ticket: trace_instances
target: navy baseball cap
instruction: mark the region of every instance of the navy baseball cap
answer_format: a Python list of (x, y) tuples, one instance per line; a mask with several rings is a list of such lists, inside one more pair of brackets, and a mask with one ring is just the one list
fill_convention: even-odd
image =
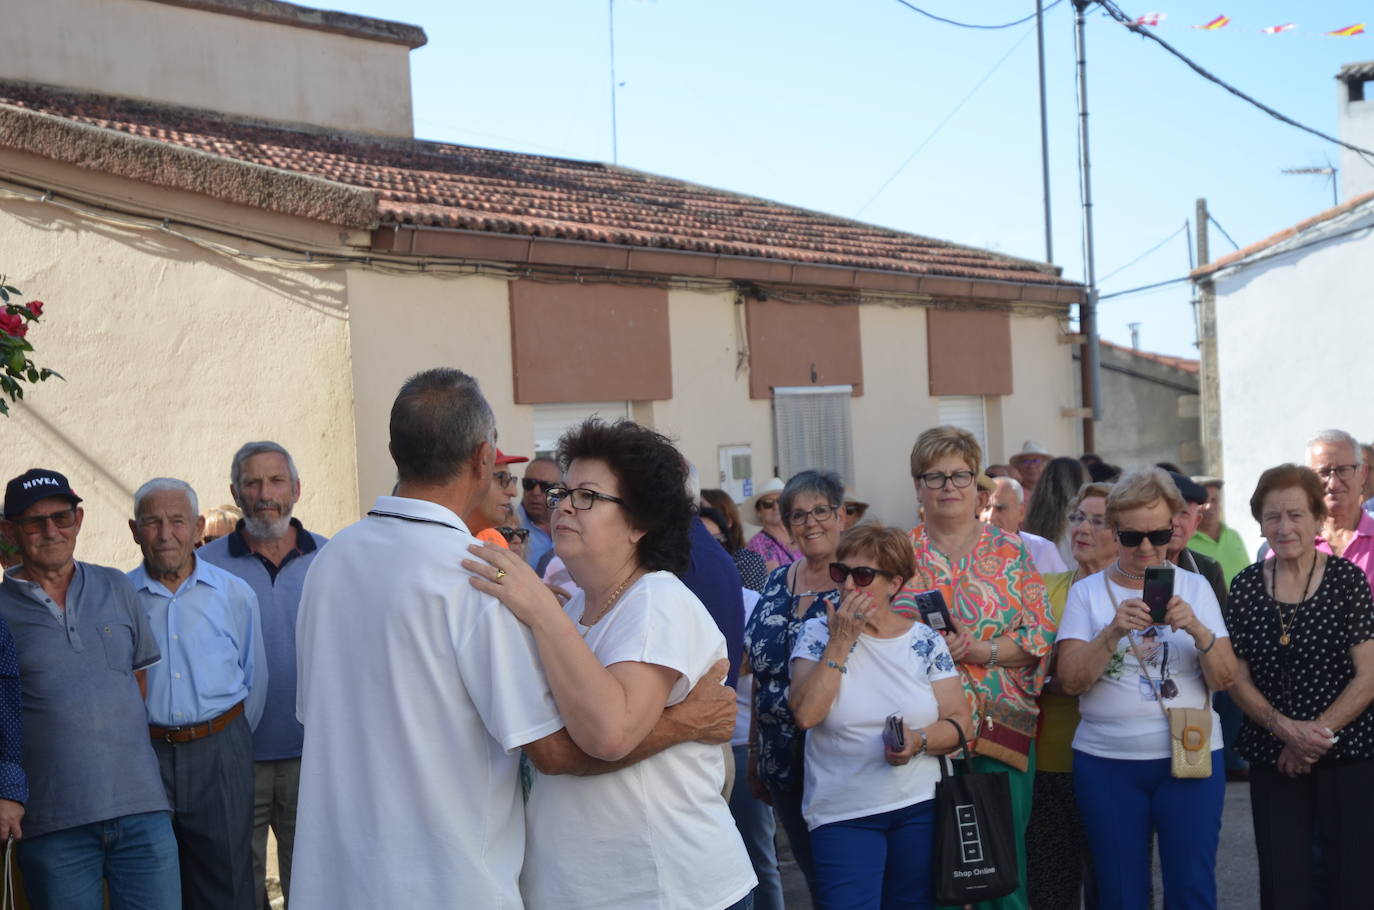
[(3, 513), (6, 517), (13, 518), (20, 515), (35, 503), (49, 497), (63, 497), (69, 499), (74, 506), (83, 500), (72, 489), (67, 479), (63, 474), (50, 470), (34, 468), (9, 481), (6, 488), (3, 506)]
[(1179, 473), (1168, 472), (1185, 502), (1196, 504), (1206, 504), (1208, 497), (1205, 488), (1188, 477)]

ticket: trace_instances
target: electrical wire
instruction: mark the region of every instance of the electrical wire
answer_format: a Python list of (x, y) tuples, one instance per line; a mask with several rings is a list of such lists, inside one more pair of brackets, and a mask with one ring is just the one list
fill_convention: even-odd
[[(946, 18), (932, 13), (914, 5), (906, 0), (897, 0), (897, 2), (911, 10), (933, 20), (946, 24), (968, 29), (985, 30), (999, 30), (1016, 26), (1036, 18), (1035, 13), (1014, 21), (995, 25), (967, 23)], [(1055, 0), (1042, 9), (1040, 13), (1046, 13), (1063, 1), (1061, 0)]]
[(1109, 16), (1133, 32), (1154, 42), (1184, 63), (1201, 76), (1262, 111), (1274, 119), (1357, 153), (1369, 163), (1374, 164), (1370, 157), (1374, 155), (1374, 151), (1349, 143), (1300, 122), (1276, 110), (1213, 74), (1175, 48), (1146, 27), (1138, 24), (1111, 0), (1098, 0)]
[(930, 142), (934, 140), (941, 131), (1023, 43), (1035, 30), (1029, 28), (987, 72), (970, 91), (922, 141), (894, 172), (889, 176), (877, 190), (854, 214), (855, 219), (877, 200)]
[(1097, 281), (1099, 286), (1115, 275), (1133, 266), (1158, 250), (1188, 228), (1189, 222), (1185, 221), (1183, 225), (1159, 242), (1138, 256), (1104, 276)]
[(1220, 231), (1220, 232), (1231, 244), (1235, 250), (1239, 250), (1240, 247), (1209, 211), (1208, 214), (1208, 221)]

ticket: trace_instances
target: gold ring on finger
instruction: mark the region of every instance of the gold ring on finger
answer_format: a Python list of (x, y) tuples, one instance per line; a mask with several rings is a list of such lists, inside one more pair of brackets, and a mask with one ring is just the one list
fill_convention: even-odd
[(496, 573), (495, 580), (498, 584), (508, 573), (502, 568), (498, 568)]

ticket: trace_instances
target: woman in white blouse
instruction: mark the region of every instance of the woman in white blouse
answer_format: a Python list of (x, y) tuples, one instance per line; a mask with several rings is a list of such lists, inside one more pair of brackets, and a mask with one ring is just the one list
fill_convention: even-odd
[(725, 780), (724, 754), (719, 746), (687, 741), (663, 750), (650, 734), (667, 706), (676, 705), (726, 652), (725, 640), (703, 605), (673, 573), (687, 568), (692, 507), (684, 458), (664, 436), (626, 420), (610, 424), (593, 419), (566, 433), (557, 446), (567, 485), (548, 491), (554, 548), (581, 590), (563, 608), (526, 563), (495, 547), (479, 553), (491, 565), (471, 564), (482, 577), (473, 584), (497, 597), (531, 630), (558, 709), (574, 739), (593, 757), (625, 766), (596, 776), (534, 774), (526, 807), (526, 856), (521, 878), (521, 893), (531, 910), (610, 908), (654, 910), (722, 910), (748, 907), (756, 879), (722, 792)]
[[(935, 757), (961, 749), (961, 732), (970, 729), (969, 712), (957, 670), (942, 637), (927, 625), (891, 610), (891, 599), (914, 573), (914, 553), (904, 532), (876, 525), (860, 525), (844, 533), (830, 570), (844, 597), (840, 606), (806, 622), (792, 652), (790, 705), (798, 726), (807, 729), (803, 813), (810, 830), (815, 866), (817, 902), (821, 909), (933, 907), (934, 789), (940, 773)], [(898, 748), (883, 739), (888, 717), (899, 716), (904, 744)]]

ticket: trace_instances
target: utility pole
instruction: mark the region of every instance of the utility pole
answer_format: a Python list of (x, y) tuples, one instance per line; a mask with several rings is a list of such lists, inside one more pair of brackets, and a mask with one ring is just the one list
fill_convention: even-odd
[(617, 91), (614, 24), (614, 0), (608, 0), (609, 53), (610, 61), (611, 118), (613, 152), (612, 156), (613, 164), (618, 164)]
[(1078, 83), (1080, 163), (1084, 226), (1084, 245), (1086, 296), (1080, 307), (1080, 331), (1086, 338), (1081, 359), (1083, 400), (1084, 407), (1091, 409), (1092, 415), (1083, 419), (1083, 451), (1095, 451), (1095, 421), (1101, 418), (1100, 387), (1100, 352), (1097, 322), (1097, 292), (1094, 252), (1088, 118), (1085, 35), (1085, 11), (1095, 0), (1073, 0), (1075, 11), (1075, 41)]
[[(1201, 433), (1204, 471), (1208, 476), (1222, 477), (1222, 448), (1217, 351), (1217, 330), (1215, 288), (1210, 277), (1196, 282), (1199, 304)], [(1197, 260), (1199, 268), (1210, 262), (1209, 243), (1209, 220), (1206, 198), (1199, 198), (1196, 203), (1197, 247)]]
[(1036, 20), (1038, 59), (1039, 100), (1040, 114), (1042, 165), (1042, 183), (1045, 241), (1045, 262), (1050, 263), (1054, 262), (1052, 232), (1047, 107), (1043, 15), (1043, 0), (1036, 0)]

